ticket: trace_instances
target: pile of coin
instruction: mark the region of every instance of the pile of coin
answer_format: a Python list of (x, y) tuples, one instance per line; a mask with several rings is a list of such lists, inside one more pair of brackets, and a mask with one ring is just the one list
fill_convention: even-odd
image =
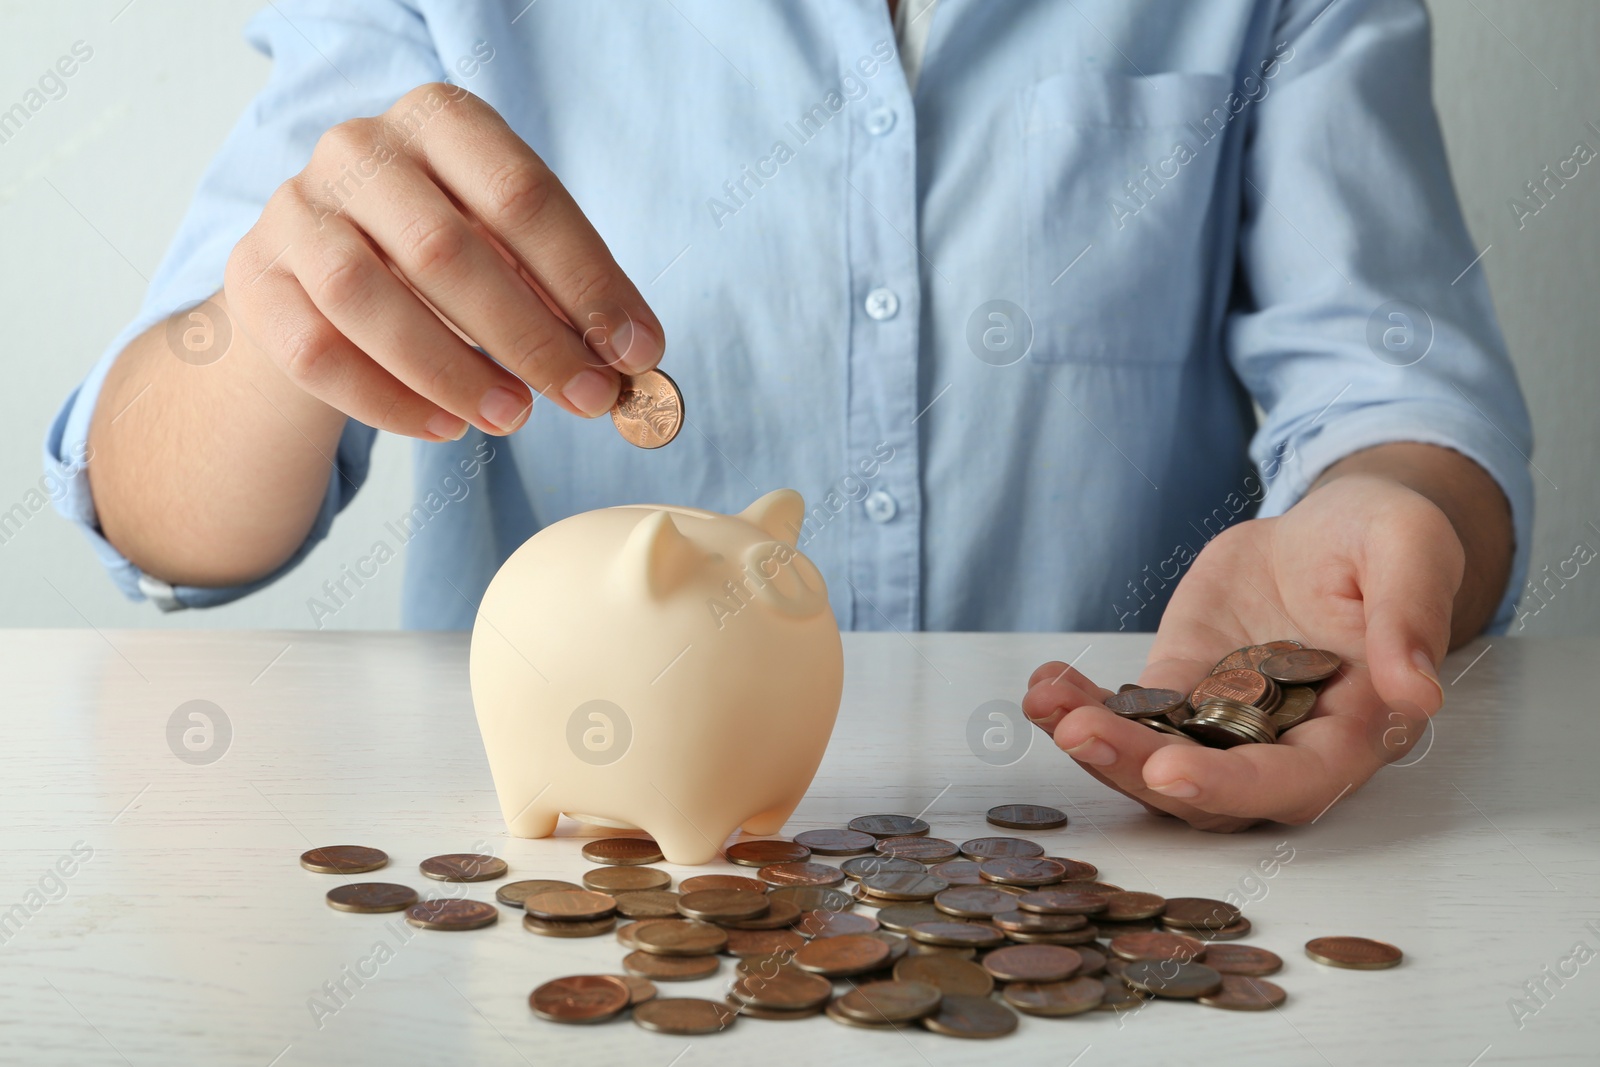
[(1315, 708), (1319, 686), (1338, 671), (1342, 663), (1337, 653), (1304, 647), (1291, 639), (1241, 647), (1219, 661), (1208, 676), (1187, 695), (1174, 690), (1126, 684), (1104, 705), (1122, 717), (1141, 722), (1160, 732), (1196, 740), (1211, 747), (1228, 748), (1247, 743), (1275, 743), (1280, 735), (1308, 719)]
[[(1095, 864), (1047, 853), (1038, 842), (1010, 835), (946, 841), (920, 818), (882, 813), (853, 819), (846, 827), (805, 831), (794, 838), (739, 841), (725, 851), (726, 860), (749, 874), (713, 873), (685, 877), (675, 888), (653, 840), (611, 836), (586, 843), (582, 855), (597, 866), (572, 881), (532, 879), (503, 883), (495, 892), (498, 904), (524, 910), (523, 928), (544, 937), (590, 937), (612, 932), (626, 951), (619, 973), (574, 974), (541, 983), (528, 997), (534, 1016), (557, 1023), (596, 1023), (628, 1014), (642, 1028), (684, 1036), (717, 1032), (741, 1019), (794, 1020), (822, 1014), (843, 1025), (884, 1031), (914, 1025), (945, 1036), (999, 1038), (1018, 1028), (1018, 1013), (1046, 1017), (1136, 1010), (1161, 999), (1187, 999), (1222, 1010), (1270, 1010), (1285, 1003), (1285, 990), (1264, 978), (1282, 969), (1282, 959), (1264, 948), (1236, 943), (1253, 929), (1237, 907), (1222, 900), (1132, 892), (1102, 880)], [(328, 892), (328, 905), (342, 911), (408, 911), (408, 921), (430, 930), (466, 930), (494, 923), (499, 911), (492, 903), (455, 899), (422, 900), (407, 886), (377, 882), (342, 885)], [(1362, 938), (1327, 936), (1306, 944), (1307, 957), (1325, 964), (1371, 970), (1400, 963), (1398, 948)], [(472, 883), (506, 876), (506, 864), (492, 856), (458, 854), (424, 859), (420, 873), (437, 880)], [(379, 849), (332, 845), (302, 855), (308, 870), (346, 875), (377, 870), (389, 861)], [(1043, 805), (1007, 804), (990, 809), (987, 821), (1002, 828), (1047, 830), (1066, 825), (1066, 814)], [(659, 996), (656, 983), (702, 979), (717, 975), (726, 956), (737, 962), (723, 999)], [(843, 857), (836, 867), (818, 857)]]

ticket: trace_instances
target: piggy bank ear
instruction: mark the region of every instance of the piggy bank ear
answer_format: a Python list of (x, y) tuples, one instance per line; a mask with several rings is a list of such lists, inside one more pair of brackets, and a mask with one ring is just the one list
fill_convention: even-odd
[(653, 510), (630, 533), (616, 564), (616, 575), (624, 592), (644, 588), (652, 599), (664, 599), (693, 574), (705, 559), (705, 554), (679, 530), (669, 512)]
[(792, 547), (796, 545), (798, 533), (804, 521), (805, 505), (799, 493), (790, 489), (779, 489), (766, 494), (739, 513), (738, 517), (754, 525), (773, 539), (784, 543)]

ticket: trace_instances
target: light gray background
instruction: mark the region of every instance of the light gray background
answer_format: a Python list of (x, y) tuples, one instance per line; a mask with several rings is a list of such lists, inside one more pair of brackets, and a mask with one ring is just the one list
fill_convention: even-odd
[[(11, 106), (79, 38), (93, 46), (95, 55), (69, 82), (67, 95), (46, 105), (0, 152), (0, 506), (4, 512), (39, 483), (41, 435), (61, 399), (135, 310), (202, 170), (236, 117), (267, 77), (269, 62), (244, 44), (239, 31), (259, 0), (127, 1), (52, 5), (0, 1), (0, 109)], [(1443, 119), (1455, 179), (1490, 285), (1535, 418), (1538, 514), (1532, 561), (1534, 577), (1569, 560), (1579, 539), (1600, 547), (1600, 375), (1592, 368), (1600, 334), (1600, 160), (1589, 165), (1521, 228), (1506, 202), (1583, 140), (1600, 148), (1600, 85), (1600, 5), (1590, 0), (1434, 0), (1435, 100)], [(85, 541), (49, 508), (0, 546), (0, 626), (306, 627), (313, 624), (306, 600), (370, 545), (385, 521), (409, 508), (409, 442), (380, 438), (370, 481), (324, 543), (292, 574), (269, 589), (225, 608), (168, 615), (125, 601), (105, 577)], [(1562, 586), (1551, 580), (1546, 605), (1513, 625), (1513, 634), (1594, 632), (1600, 619), (1599, 561)], [(340, 628), (385, 628), (397, 624), (402, 560), (396, 560), (327, 625)]]

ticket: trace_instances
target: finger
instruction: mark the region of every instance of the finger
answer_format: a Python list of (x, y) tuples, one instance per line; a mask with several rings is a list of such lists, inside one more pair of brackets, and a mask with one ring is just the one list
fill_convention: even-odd
[(1189, 746), (1199, 744), (1158, 732), (1140, 723), (1124, 719), (1095, 704), (1085, 704), (1068, 711), (1052, 732), (1055, 743), (1080, 764), (1096, 768), (1119, 787), (1130, 794), (1147, 792), (1142, 771), (1145, 762), (1157, 751), (1170, 745)]
[(1023, 698), (1022, 707), (1031, 720), (1047, 732), (1053, 732), (1061, 717), (1074, 708), (1088, 704), (1101, 704), (1112, 693), (1096, 685), (1080, 672), (1064, 664), (1047, 664), (1046, 667), (1056, 667), (1053, 673), (1042, 668), (1035, 672), (1035, 677), (1045, 679), (1032, 685)]
[(1416, 507), (1387, 524), (1364, 542), (1359, 579), (1366, 613), (1365, 651), (1374, 689), (1386, 705), (1431, 716), (1441, 708), (1445, 696), (1435, 670), (1448, 648), (1454, 599), (1464, 573), (1464, 554), (1450, 521), (1435, 506), (1419, 501)]
[(459, 103), (474, 113), (476, 121), (443, 123), (427, 131), (426, 160), (439, 180), (510, 249), (604, 361), (628, 373), (641, 373), (659, 363), (664, 346), (660, 323), (569, 192), (536, 154), (489, 105), (468, 93)]

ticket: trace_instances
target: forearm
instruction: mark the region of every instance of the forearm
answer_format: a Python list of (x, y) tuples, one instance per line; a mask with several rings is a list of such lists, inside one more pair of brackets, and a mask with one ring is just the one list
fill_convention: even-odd
[(1344, 475), (1359, 474), (1388, 478), (1429, 499), (1448, 517), (1463, 547), (1466, 561), (1462, 582), (1454, 600), (1450, 644), (1452, 649), (1474, 638), (1489, 623), (1502, 598), (1511, 569), (1515, 538), (1510, 505), (1498, 484), (1479, 464), (1448, 448), (1413, 442), (1398, 442), (1378, 446), (1352, 454), (1327, 469), (1312, 487), (1312, 491)]
[[(213, 586), (238, 584), (264, 576), (283, 563), (303, 541), (320, 509), (345, 416), (293, 385), (235, 324), (228, 352), (215, 362), (198, 366), (175, 357), (167, 342), (167, 324), (163, 321), (128, 344), (110, 369), (91, 421), (89, 477), (102, 532), (113, 545), (143, 571), (174, 584)], [(212, 301), (226, 310), (226, 297), (219, 293)]]

